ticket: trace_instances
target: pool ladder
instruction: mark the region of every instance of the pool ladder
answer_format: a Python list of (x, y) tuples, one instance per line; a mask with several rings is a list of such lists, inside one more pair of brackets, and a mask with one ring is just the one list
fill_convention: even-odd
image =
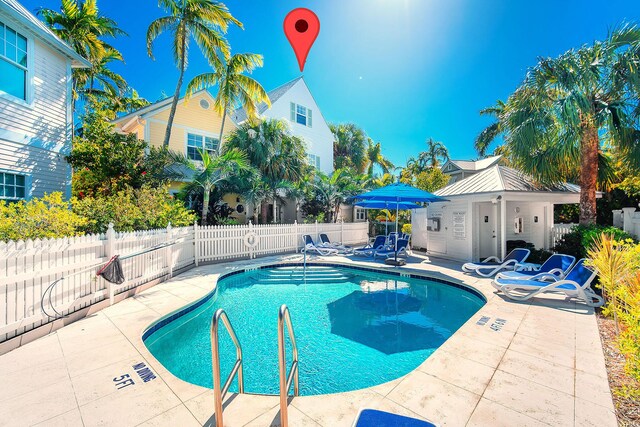
[[(212, 356), (216, 427), (223, 427), (223, 400), (237, 373), (239, 394), (244, 392), (243, 366), (242, 347), (224, 309), (218, 309), (213, 315), (211, 329)], [(278, 319), (278, 347), (279, 369), (280, 399), (280, 415), (282, 427), (288, 427), (288, 396), (292, 383), (294, 387), (294, 396), (299, 396), (299, 384), (298, 351), (294, 332), (288, 307), (284, 304), (280, 307)], [(222, 388), (221, 383), (219, 345), (219, 325), (221, 321), (230, 336), (236, 349), (236, 361)], [(293, 358), (289, 375), (286, 374), (285, 323), (292, 345)]]

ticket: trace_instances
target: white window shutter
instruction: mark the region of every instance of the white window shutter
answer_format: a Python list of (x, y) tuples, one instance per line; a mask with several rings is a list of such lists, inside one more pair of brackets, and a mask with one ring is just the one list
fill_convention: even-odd
[(296, 120), (296, 104), (292, 102), (290, 104), (290, 120), (293, 122), (297, 121)]
[(312, 111), (311, 109), (307, 109), (307, 125), (308, 127), (312, 127)]

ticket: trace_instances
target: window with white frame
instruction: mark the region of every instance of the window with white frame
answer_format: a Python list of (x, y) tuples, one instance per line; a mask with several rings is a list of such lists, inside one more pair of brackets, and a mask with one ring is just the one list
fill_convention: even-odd
[(355, 220), (358, 221), (364, 221), (366, 218), (366, 214), (365, 209), (359, 207), (355, 207)]
[(320, 164), (321, 166), (320, 160), (320, 156), (319, 156), (312, 154), (308, 154), (308, 162), (309, 164), (317, 169), (320, 169)]
[(219, 141), (217, 138), (209, 137), (202, 135), (187, 133), (187, 157), (192, 160), (201, 161), (202, 157), (198, 150), (202, 150), (207, 151), (210, 155), (214, 155), (217, 151), (219, 147)]
[(290, 105), (290, 119), (292, 122), (300, 124), (308, 127), (312, 127), (312, 110), (301, 105), (291, 102)]
[(11, 200), (15, 200), (24, 199), (26, 194), (26, 179), (25, 175), (8, 172), (0, 172), (0, 199)]
[(27, 39), (12, 28), (0, 22), (0, 77), (0, 91), (26, 101), (27, 99), (28, 60), (27, 55)]

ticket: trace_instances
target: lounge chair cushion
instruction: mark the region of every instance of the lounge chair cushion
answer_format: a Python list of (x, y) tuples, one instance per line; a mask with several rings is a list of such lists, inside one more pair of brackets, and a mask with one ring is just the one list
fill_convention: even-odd
[(370, 409), (366, 409), (361, 411), (353, 427), (437, 427), (435, 424), (425, 421), (400, 415), (382, 411)]

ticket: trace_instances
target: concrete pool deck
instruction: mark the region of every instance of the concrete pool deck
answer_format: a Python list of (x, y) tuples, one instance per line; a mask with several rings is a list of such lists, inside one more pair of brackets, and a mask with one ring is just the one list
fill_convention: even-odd
[[(351, 426), (360, 408), (377, 408), (435, 422), (445, 426), (536, 426), (540, 425), (581, 426), (617, 426), (594, 310), (582, 304), (547, 295), (526, 303), (516, 303), (504, 299), (490, 286), (490, 280), (461, 273), (459, 263), (433, 258), (424, 261), (416, 255), (405, 269), (436, 277), (444, 276), (473, 287), (484, 294), (488, 302), (431, 356), (414, 371), (392, 382), (353, 392), (291, 398), (289, 408), (289, 426)], [(299, 262), (302, 255), (286, 255), (196, 267), (143, 292), (0, 356), (0, 426), (97, 426), (186, 426), (215, 425), (213, 391), (182, 381), (171, 374), (149, 353), (141, 338), (143, 331), (156, 320), (200, 298), (212, 290), (219, 275), (234, 270), (285, 261)], [(226, 426), (279, 426), (279, 397), (229, 393), (225, 399), (224, 420)], [(369, 263), (342, 257), (313, 257), (313, 261), (373, 266)], [(156, 378), (143, 383), (150, 373), (144, 367), (149, 367)], [(499, 327), (491, 328), (496, 319), (503, 319)], [(484, 316), (490, 319), (483, 325), (476, 324)]]

